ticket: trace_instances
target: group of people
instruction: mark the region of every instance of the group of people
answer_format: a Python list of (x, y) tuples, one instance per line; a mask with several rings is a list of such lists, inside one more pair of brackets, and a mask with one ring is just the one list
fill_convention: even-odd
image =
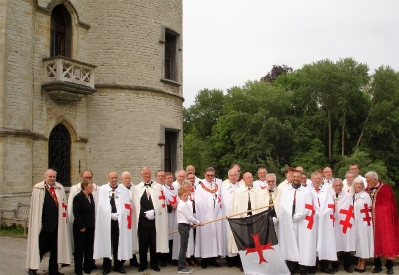
[[(153, 181), (151, 169), (145, 166), (141, 171), (142, 183), (132, 185), (130, 172), (123, 172), (120, 184), (116, 172), (108, 172), (108, 182), (101, 186), (94, 184), (92, 171), (83, 171), (81, 182), (71, 187), (67, 201), (63, 185), (56, 182), (56, 173), (53, 169), (46, 170), (44, 181), (35, 185), (32, 193), (27, 258), (28, 274), (35, 274), (45, 253), (50, 251), (48, 275), (59, 275), (58, 264), (69, 264), (74, 260), (75, 274), (91, 273), (95, 259), (103, 258), (103, 275), (111, 271), (113, 258), (113, 270), (124, 275), (123, 263), (127, 260), (141, 272), (148, 268), (148, 249), (150, 256), (149, 265), (156, 273), (170, 262), (177, 261), (178, 273), (188, 274), (192, 272), (188, 265), (196, 266), (198, 257), (202, 268), (210, 266), (221, 267), (216, 258), (224, 258), (228, 267), (242, 267), (236, 244), (226, 217), (240, 218), (256, 214), (269, 209), (279, 242), (281, 255), (292, 275), (297, 268), (301, 274), (315, 274), (318, 264), (322, 273), (332, 274), (337, 271), (341, 262), (346, 272), (364, 272), (367, 259), (374, 258), (373, 274), (382, 271), (381, 257), (386, 260), (387, 274), (393, 274), (393, 261), (399, 254), (399, 222), (394, 195), (390, 186), (379, 181), (377, 173), (370, 171), (363, 178), (359, 173), (359, 165), (352, 164), (344, 179), (334, 178), (330, 167), (314, 171), (309, 180), (301, 167), (286, 168), (286, 179), (278, 185), (276, 174), (268, 173), (266, 168), (258, 168), (258, 180), (254, 181), (253, 175), (247, 171), (241, 178), (241, 167), (233, 163), (225, 181), (215, 178), (215, 170), (211, 167), (205, 168), (204, 179), (197, 178), (192, 165), (175, 173), (175, 182), (172, 173), (158, 170)], [(357, 256), (357, 267), (352, 268), (352, 255)]]

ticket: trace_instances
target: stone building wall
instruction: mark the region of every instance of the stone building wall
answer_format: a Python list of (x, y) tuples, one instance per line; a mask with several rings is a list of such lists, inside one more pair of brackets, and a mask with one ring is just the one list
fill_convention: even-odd
[[(78, 183), (80, 171), (91, 169), (95, 175), (95, 182), (105, 183), (108, 171), (115, 170), (120, 174), (126, 170), (131, 171), (135, 184), (140, 180), (139, 173), (142, 166), (150, 166), (155, 171), (163, 167), (164, 131), (170, 129), (179, 133), (177, 164), (182, 167), (182, 107), (183, 99), (182, 86), (162, 81), (164, 45), (161, 41), (165, 27), (179, 33), (182, 42), (182, 0), (143, 1), (139, 0), (113, 1), (95, 0), (0, 0), (0, 179), (0, 208), (7, 208), (21, 201), (29, 201), (32, 185), (42, 180), (48, 165), (48, 141), (51, 130), (59, 123), (63, 123), (71, 134), (71, 183)], [(61, 103), (54, 101), (42, 89), (44, 74), (43, 58), (50, 57), (50, 37), (51, 9), (62, 3), (67, 9), (72, 19), (72, 44), (71, 59), (95, 65), (95, 93), (77, 102)], [(181, 54), (178, 58), (179, 72), (179, 81), (182, 85), (182, 59)]]

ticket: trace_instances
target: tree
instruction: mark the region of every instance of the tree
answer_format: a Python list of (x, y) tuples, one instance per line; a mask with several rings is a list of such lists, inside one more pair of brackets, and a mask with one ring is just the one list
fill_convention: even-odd
[(283, 64), (284, 65), (273, 65), (273, 66), (270, 72), (268, 72), (266, 76), (261, 78), (261, 80), (266, 82), (271, 83), (277, 79), (280, 75), (283, 75), (294, 72), (293, 71), (293, 69)]

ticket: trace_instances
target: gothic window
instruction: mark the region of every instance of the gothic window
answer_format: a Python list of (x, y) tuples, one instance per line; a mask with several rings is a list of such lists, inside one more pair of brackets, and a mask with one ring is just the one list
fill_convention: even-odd
[(165, 29), (165, 37), (164, 52), (165, 50), (164, 57), (164, 78), (167, 79), (177, 82), (179, 82), (178, 75), (178, 58), (177, 54), (178, 48), (179, 35), (175, 32), (171, 30), (167, 29)]
[(70, 156), (71, 138), (69, 132), (64, 125), (60, 124), (54, 127), (50, 134), (49, 140), (48, 157), (48, 167), (53, 169), (57, 172), (57, 176), (56, 180), (65, 186), (70, 186)]
[(71, 18), (66, 8), (62, 5), (58, 5), (53, 9), (51, 14), (50, 45), (50, 57), (56, 56), (60, 56), (71, 57)]

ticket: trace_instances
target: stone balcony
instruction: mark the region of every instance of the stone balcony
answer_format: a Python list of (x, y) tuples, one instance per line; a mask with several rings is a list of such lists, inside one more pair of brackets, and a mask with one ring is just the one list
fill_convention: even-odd
[(88, 95), (92, 94), (97, 91), (94, 87), (94, 70), (96, 66), (61, 56), (55, 56), (57, 57), (45, 58), (43, 59), (44, 69), (44, 79), (41, 86), (44, 91), (54, 100), (60, 102), (71, 102), (80, 100)]

